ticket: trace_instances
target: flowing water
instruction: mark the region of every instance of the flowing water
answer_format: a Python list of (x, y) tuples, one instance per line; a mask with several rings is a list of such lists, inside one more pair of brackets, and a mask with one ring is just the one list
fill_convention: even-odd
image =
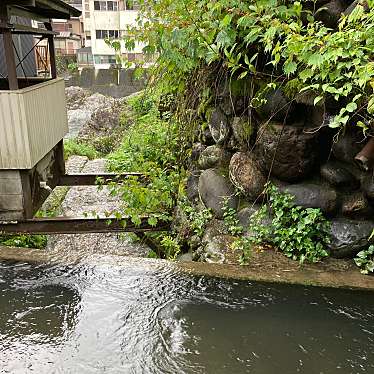
[(127, 259), (120, 263), (98, 259), (96, 263), (79, 263), (67, 266), (3, 262), (0, 267), (0, 373), (215, 373), (259, 373), (264, 374), (313, 373), (374, 373), (374, 299), (372, 293), (263, 284), (187, 275), (177, 271), (175, 266), (155, 261)]

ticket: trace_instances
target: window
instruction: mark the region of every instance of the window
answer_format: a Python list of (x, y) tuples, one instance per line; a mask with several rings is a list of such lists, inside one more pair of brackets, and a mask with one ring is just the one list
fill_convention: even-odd
[(89, 4), (85, 4), (85, 10), (88, 11), (89, 11)]
[(94, 58), (96, 64), (116, 64), (116, 56), (112, 55), (95, 55)]
[(107, 4), (107, 10), (110, 11), (117, 11), (118, 9), (118, 2), (116, 1), (108, 1)]
[(94, 1), (94, 10), (101, 11), (117, 11), (118, 9), (118, 1)]
[(70, 22), (68, 25), (68, 29), (70, 30), (74, 27), (73, 26)]
[(96, 39), (117, 38), (119, 38), (119, 30), (96, 30)]
[(85, 12), (85, 18), (90, 18), (90, 12)]

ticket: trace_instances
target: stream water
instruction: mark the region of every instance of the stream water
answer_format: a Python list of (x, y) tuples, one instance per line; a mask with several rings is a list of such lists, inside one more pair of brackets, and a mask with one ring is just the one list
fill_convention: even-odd
[(187, 275), (177, 271), (175, 266), (161, 262), (138, 259), (126, 259), (119, 264), (115, 261), (104, 261), (100, 257), (96, 262), (63, 266), (4, 262), (0, 263), (0, 373), (215, 373), (259, 373), (264, 374), (313, 373), (374, 373), (374, 299), (372, 293), (263, 284)]

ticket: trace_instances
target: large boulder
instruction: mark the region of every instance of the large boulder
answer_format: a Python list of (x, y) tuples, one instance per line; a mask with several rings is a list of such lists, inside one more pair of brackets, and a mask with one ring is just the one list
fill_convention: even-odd
[(196, 171), (194, 171), (187, 177), (186, 188), (186, 193), (189, 200), (189, 201), (194, 202), (198, 200), (199, 196), (198, 186), (200, 173)]
[(369, 238), (371, 233), (374, 228), (374, 222), (368, 221), (360, 221), (345, 219), (337, 219), (331, 221), (331, 241), (329, 245), (330, 255), (333, 257), (338, 258), (353, 257), (361, 250), (367, 248), (369, 245)]
[(280, 89), (278, 89), (268, 93), (266, 96), (266, 103), (256, 110), (265, 120), (269, 120), (282, 121), (289, 116), (292, 111), (292, 105), (293, 107), (292, 101), (289, 100)]
[[(243, 228), (246, 236), (252, 236), (254, 233), (248, 230), (248, 227), (251, 223), (253, 219), (253, 215), (262, 207), (258, 204), (254, 204), (256, 205), (250, 207), (246, 207), (240, 210), (237, 215), (240, 224)], [(271, 226), (272, 224), (272, 220), (273, 218), (271, 214), (268, 214), (258, 222), (264, 226)]]
[(347, 132), (339, 136), (337, 141), (333, 143), (332, 151), (336, 159), (340, 161), (353, 164), (354, 162), (354, 157), (360, 152), (364, 145), (363, 140), (363, 134), (359, 132), (351, 132), (347, 131)]
[(209, 122), (209, 128), (212, 136), (214, 140), (217, 144), (224, 144), (228, 139), (230, 135), (230, 128), (228, 120), (224, 112), (221, 109), (217, 108), (212, 112)]
[(253, 206), (251, 206), (245, 207), (239, 210), (237, 214), (238, 220), (240, 224), (244, 229), (247, 228), (251, 221), (251, 219), (252, 215), (256, 213), (260, 208), (260, 205), (256, 204)]
[(320, 171), (321, 175), (330, 185), (339, 187), (345, 189), (357, 189), (360, 185), (360, 183), (355, 176), (346, 169), (341, 163), (334, 161), (329, 161), (320, 167)]
[(263, 169), (267, 171), (271, 169), (271, 174), (281, 180), (288, 181), (296, 181), (306, 176), (311, 172), (318, 162), (319, 150), (319, 132), (310, 133), (301, 127), (291, 126), (284, 126), (281, 124), (270, 124), (268, 125), (263, 125), (258, 132), (257, 141), (258, 146), (257, 149), (258, 159)]
[(372, 210), (370, 208), (369, 203), (367, 199), (362, 191), (357, 191), (359, 192), (352, 193), (342, 199), (342, 207), (341, 209), (343, 214), (348, 216), (352, 216), (363, 217), (372, 215)]
[(194, 143), (192, 147), (191, 154), (190, 158), (191, 158), (192, 161), (197, 161), (204, 150), (205, 150), (206, 146), (201, 143)]
[(337, 25), (340, 17), (345, 10), (344, 2), (340, 0), (332, 0), (323, 5), (319, 11), (320, 12), (317, 12), (315, 16), (317, 20), (322, 22), (326, 26), (330, 28), (335, 28)]
[(374, 175), (369, 175), (364, 179), (363, 184), (363, 190), (370, 201), (374, 202)]
[(69, 110), (73, 110), (78, 109), (83, 105), (87, 97), (91, 95), (90, 91), (87, 90), (83, 88), (75, 86), (70, 86), (65, 89), (65, 93), (67, 109)]
[(199, 158), (198, 163), (200, 169), (218, 168), (229, 165), (231, 154), (220, 146), (216, 145), (211, 145), (213, 146), (209, 146), (203, 150)]
[(311, 183), (301, 183), (287, 186), (280, 189), (284, 192), (286, 192), (294, 197), (294, 204), (306, 208), (317, 208), (321, 209), (324, 213), (331, 214), (335, 212), (337, 207), (337, 193), (333, 188)]
[(235, 239), (233, 236), (227, 235), (218, 235), (213, 238), (205, 247), (199, 260), (204, 262), (213, 263), (222, 263), (226, 262), (227, 254), (230, 249), (230, 247)]
[(235, 190), (228, 178), (219, 174), (218, 170), (214, 169), (208, 169), (203, 171), (201, 175), (200, 175), (198, 188), (200, 197), (202, 201), (207, 208), (211, 208), (214, 214), (218, 218), (223, 218), (223, 212), (224, 204), (227, 199), (228, 203), (228, 207), (231, 208), (236, 209), (238, 199), (235, 193)]
[(252, 139), (255, 132), (255, 128), (254, 119), (250, 120), (249, 117), (234, 117), (232, 121), (232, 128), (233, 136), (235, 140), (239, 146), (244, 147), (248, 146), (251, 142), (251, 138)]
[(248, 197), (249, 199), (254, 200), (263, 192), (266, 179), (264, 175), (263, 175), (254, 158), (253, 155), (241, 152), (237, 152), (232, 156), (229, 167), (230, 177), (234, 185)]

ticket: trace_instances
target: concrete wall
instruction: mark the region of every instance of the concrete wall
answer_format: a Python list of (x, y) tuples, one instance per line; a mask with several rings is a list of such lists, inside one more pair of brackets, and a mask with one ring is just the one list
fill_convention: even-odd
[(144, 80), (136, 80), (133, 76), (133, 70), (131, 69), (126, 70), (124, 69), (119, 70), (113, 69), (102, 69), (96, 70), (93, 68), (83, 68), (82, 70), (71, 77), (66, 82), (66, 86), (77, 86), (86, 88), (94, 92), (98, 92), (108, 96), (110, 96), (118, 98), (126, 96), (139, 91), (144, 88), (145, 85)]

